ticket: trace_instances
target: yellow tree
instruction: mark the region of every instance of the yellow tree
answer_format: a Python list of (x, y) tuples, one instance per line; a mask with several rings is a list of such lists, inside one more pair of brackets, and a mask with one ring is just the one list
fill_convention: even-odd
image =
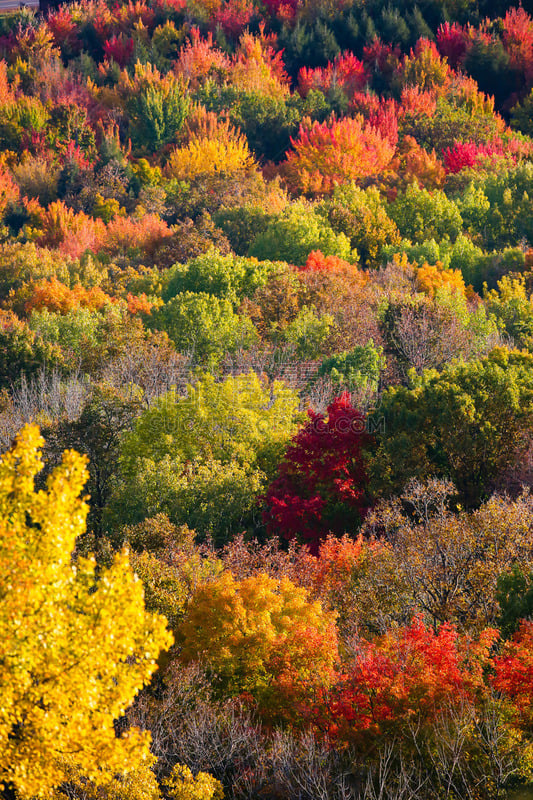
[(94, 558), (71, 559), (77, 538), (84, 530), (88, 505), (79, 497), (87, 477), (84, 458), (73, 451), (65, 451), (61, 465), (49, 476), (45, 489), (35, 490), (35, 478), (43, 465), (39, 455), (43, 441), (36, 426), (25, 426), (12, 449), (0, 459), (0, 676), (0, 792), (25, 798), (45, 795), (67, 777), (72, 763), (90, 779), (105, 780), (112, 772), (138, 768), (148, 755), (149, 735), (133, 729), (120, 738), (115, 735), (114, 723), (155, 670), (159, 651), (173, 642), (164, 618), (145, 612), (142, 585), (131, 570), (126, 552), (117, 555), (111, 567), (97, 572)]
[(334, 612), (325, 611), (319, 602), (310, 600), (307, 590), (294, 584), (285, 576), (278, 580), (262, 573), (237, 581), (231, 572), (226, 572), (213, 581), (200, 585), (191, 600), (184, 618), (177, 630), (181, 662), (200, 661), (207, 666), (221, 695), (241, 695), (251, 697), (255, 700), (262, 715), (268, 719), (299, 721), (301, 714), (316, 692), (332, 683), (338, 658), (338, 643)]

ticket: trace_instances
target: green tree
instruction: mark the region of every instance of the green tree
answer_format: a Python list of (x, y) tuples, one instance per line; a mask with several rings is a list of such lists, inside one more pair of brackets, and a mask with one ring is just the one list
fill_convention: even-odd
[(485, 292), (485, 301), (488, 311), (494, 315), (502, 329), (511, 336), (517, 347), (525, 348), (531, 351), (533, 347), (533, 305), (532, 296), (526, 291), (525, 278), (519, 275), (519, 277), (505, 276), (498, 282), (498, 289)]
[(517, 103), (511, 110), (511, 127), (528, 136), (533, 135), (533, 89), (531, 89), (529, 93), (522, 101)]
[(385, 419), (385, 430), (380, 434), (377, 449), (369, 467), (375, 492), (400, 492), (408, 476), (422, 480), (431, 476), (451, 478), (457, 488), (461, 502), (469, 506), (477, 505), (488, 494), (502, 472), (518, 462), (529, 437), (533, 420), (533, 355), (499, 348), (480, 360), (448, 364), (441, 372), (426, 369), (420, 377), (413, 376), (408, 387), (390, 387), (383, 396), (375, 417)]
[(378, 190), (374, 187), (364, 190), (360, 188), (353, 182), (336, 188), (331, 199), (324, 203), (324, 211), (330, 225), (336, 233), (344, 233), (350, 240), (350, 245), (360, 253), (362, 264), (367, 267), (377, 267), (380, 262), (381, 249), (385, 245), (393, 245), (401, 240), (396, 223), (389, 216)]
[(414, 183), (408, 186), (404, 194), (398, 196), (396, 200), (388, 206), (389, 215), (397, 225), (402, 236), (417, 242), (421, 242), (434, 237), (438, 243), (445, 238), (454, 241), (462, 229), (463, 221), (457, 205), (446, 196), (444, 192), (437, 190), (431, 193), (425, 189), (421, 189)]
[(190, 354), (198, 363), (208, 366), (215, 366), (225, 353), (250, 346), (257, 338), (257, 333), (250, 319), (246, 316), (235, 313), (230, 299), (220, 298), (204, 292), (195, 292), (185, 291), (177, 295), (152, 314), (148, 322), (151, 328), (165, 331), (173, 342), (179, 352)]
[(515, 166), (486, 173), (473, 182), (472, 187), (468, 189), (464, 201), (458, 200), (458, 205), (473, 234), (476, 234), (485, 248), (490, 249), (513, 247), (523, 239), (533, 242), (533, 163), (524, 160)]
[(226, 298), (237, 304), (245, 297), (251, 297), (255, 290), (265, 285), (272, 276), (281, 271), (281, 266), (269, 261), (259, 261), (254, 258), (239, 257), (232, 254), (223, 255), (212, 247), (208, 252), (183, 264), (176, 264), (167, 274), (168, 283), (163, 293), (163, 298), (166, 302), (182, 292), (205, 292), (221, 299)]
[(294, 349), (296, 356), (302, 359), (316, 359), (328, 351), (327, 345), (335, 326), (333, 316), (328, 313), (320, 313), (312, 306), (306, 306), (301, 309), (296, 317), (283, 331), (283, 339)]
[(473, 111), (471, 105), (463, 98), (452, 98), (444, 96), (438, 98), (436, 113), (428, 115), (406, 115), (401, 123), (400, 128), (403, 135), (411, 135), (430, 153), (433, 149), (437, 153), (441, 153), (448, 148), (453, 148), (456, 141), (482, 143), (487, 142), (501, 134), (501, 121), (487, 102), (478, 109)]
[(0, 312), (0, 388), (8, 388), (23, 375), (30, 376), (36, 373), (45, 366), (64, 368), (63, 354), (57, 344), (44, 339), (35, 332), (23, 321), (18, 319), (12, 312)]
[(498, 622), (504, 636), (511, 637), (518, 629), (520, 620), (531, 619), (533, 615), (533, 574), (531, 570), (524, 569), (522, 565), (515, 564), (510, 572), (503, 574), (498, 578), (496, 598), (500, 611)]
[(136, 91), (132, 92), (126, 104), (129, 115), (133, 142), (138, 148), (156, 152), (162, 147), (172, 142), (188, 116), (190, 105), (190, 98), (185, 92), (183, 86), (170, 71), (163, 80), (157, 81), (140, 81)]
[(299, 200), (291, 204), (276, 218), (271, 221), (264, 232), (259, 234), (249, 248), (248, 255), (263, 260), (280, 260), (299, 266), (304, 265), (310, 252), (319, 249), (324, 256), (335, 255), (346, 260), (356, 262), (358, 258), (355, 252), (351, 250), (349, 238), (343, 233), (336, 233), (312, 206)]
[(29, 318), (28, 323), (29, 328), (35, 332), (36, 339), (51, 347), (59, 349), (63, 354), (65, 362), (74, 370), (80, 363), (88, 371), (98, 348), (99, 340), (99, 330), (103, 321), (103, 313), (85, 308), (78, 308), (63, 315), (51, 312), (46, 309), (39, 311), (33, 311)]
[(338, 390), (345, 390), (353, 392), (357, 389), (369, 389), (373, 392), (377, 391), (380, 377), (386, 363), (383, 353), (383, 347), (375, 346), (372, 338), (364, 345), (358, 345), (350, 351), (336, 354), (324, 360), (319, 367), (318, 377), (328, 376), (336, 386)]
[(157, 462), (168, 456), (187, 462), (205, 463), (213, 458), (225, 464), (235, 461), (241, 464), (259, 464), (263, 469), (273, 470), (286, 443), (296, 429), (299, 400), (296, 392), (277, 380), (270, 385), (253, 373), (227, 377), (218, 383), (212, 375), (205, 375), (194, 384), (189, 384), (183, 396), (172, 391), (161, 397), (139, 416), (132, 431), (125, 434), (121, 449), (121, 467), (125, 475), (135, 474), (139, 458), (151, 458)]
[(210, 536), (217, 546), (222, 546), (236, 533), (259, 524), (261, 518), (256, 502), (266, 486), (266, 475), (260, 468), (246, 464), (242, 465), (235, 461), (224, 463), (211, 458), (204, 463), (185, 464), (177, 457), (166, 456), (158, 461), (146, 458), (140, 459), (135, 472), (127, 480), (118, 481), (111, 501), (108, 519), (112, 525), (137, 523), (154, 514), (165, 513), (176, 525), (186, 525), (196, 530), (199, 537)]
[(261, 206), (252, 203), (248, 203), (243, 205), (223, 207), (217, 211), (214, 218), (217, 225), (223, 230), (236, 254), (242, 256), (246, 255), (253, 241), (265, 231), (271, 221), (277, 216)]
[(119, 443), (122, 433), (130, 427), (140, 407), (140, 400), (127, 398), (109, 384), (94, 385), (79, 415), (76, 420), (62, 420), (43, 429), (46, 440), (45, 452), (47, 464), (57, 464), (64, 449), (72, 447), (89, 458), (87, 488), (90, 498), (90, 509), (88, 517), (88, 532), (98, 540), (103, 535), (103, 512), (109, 500), (113, 476), (118, 468)]
[(201, 535), (210, 534), (221, 544), (231, 535), (254, 523), (257, 517), (256, 500), (273, 474), (286, 444), (295, 430), (299, 403), (296, 392), (278, 382), (268, 384), (252, 373), (228, 378), (221, 382), (208, 375), (188, 387), (185, 395), (179, 396), (174, 391), (163, 396), (139, 416), (132, 431), (124, 435), (121, 447), (120, 474), (116, 482), (111, 508), (110, 525), (130, 524), (164, 511), (175, 524), (187, 524)]

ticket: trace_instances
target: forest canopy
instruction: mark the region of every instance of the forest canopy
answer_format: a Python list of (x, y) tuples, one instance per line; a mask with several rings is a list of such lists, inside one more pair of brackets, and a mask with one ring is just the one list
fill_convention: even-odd
[(477, 0), (134, 0), (78, 0), (0, 13), (0, 629), (0, 794), (3, 800), (258, 800), (515, 800), (533, 786), (533, 500), (533, 5)]

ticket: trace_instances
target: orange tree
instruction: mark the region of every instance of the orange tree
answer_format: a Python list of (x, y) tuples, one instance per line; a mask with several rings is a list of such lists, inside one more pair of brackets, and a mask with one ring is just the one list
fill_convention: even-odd
[(380, 173), (391, 160), (394, 153), (394, 146), (375, 129), (365, 122), (361, 116), (329, 120), (322, 123), (316, 122), (301, 125), (298, 137), (292, 141), (294, 150), (289, 153), (284, 168), (284, 174), (291, 190), (296, 192), (300, 191), (311, 196), (331, 193), (335, 187), (348, 181), (364, 178)]
[(334, 613), (324, 611), (319, 602), (311, 602), (305, 589), (297, 586), (286, 577), (276, 580), (261, 572), (238, 582), (229, 571), (217, 579), (198, 588), (191, 601), (183, 621), (177, 631), (177, 640), (181, 646), (180, 657), (183, 662), (202, 661), (213, 675), (215, 688), (222, 695), (245, 695), (257, 702), (260, 712), (268, 719), (288, 718), (294, 721), (306, 713), (304, 706), (319, 687), (327, 687), (332, 683), (337, 655), (337, 638)]

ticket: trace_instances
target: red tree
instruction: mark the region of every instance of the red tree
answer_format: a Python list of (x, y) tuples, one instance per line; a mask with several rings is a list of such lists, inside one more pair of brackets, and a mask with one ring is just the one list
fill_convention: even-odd
[(348, 98), (352, 97), (355, 92), (361, 90), (369, 81), (369, 76), (363, 63), (350, 52), (346, 51), (337, 55), (334, 60), (329, 62), (325, 68), (320, 67), (314, 68), (302, 67), (299, 72), (298, 79), (298, 91), (305, 98), (311, 89), (318, 89), (327, 93), (335, 86), (343, 90)]
[(370, 642), (361, 641), (358, 655), (350, 668), (346, 670), (329, 702), (329, 734), (344, 741), (350, 741), (363, 747), (372, 746), (372, 742), (389, 732), (394, 735), (405, 725), (431, 726), (440, 712), (466, 699), (474, 699), (484, 686), (483, 671), (489, 662), (490, 648), (497, 637), (497, 632), (491, 629), (484, 630), (478, 640), (473, 642), (461, 639), (452, 625), (443, 625), (437, 633), (425, 626), (421, 619), (415, 618), (410, 625), (390, 632)]
[(521, 725), (529, 729), (533, 724), (533, 622), (529, 620), (523, 620), (519, 629), (511, 641), (505, 643), (501, 655), (494, 659), (494, 675), (492, 681), (494, 688), (511, 701), (516, 710), (518, 720)]
[(515, 164), (518, 158), (530, 155), (531, 145), (518, 139), (510, 138), (505, 141), (499, 136), (486, 143), (477, 144), (473, 142), (455, 142), (453, 148), (448, 148), (443, 152), (445, 168), (448, 173), (456, 173), (465, 168), (481, 168), (494, 167), (498, 161), (504, 160), (511, 164)]
[(471, 43), (471, 37), (466, 29), (456, 22), (450, 23), (446, 22), (439, 27), (437, 34), (437, 45), (440, 53), (447, 58), (450, 65), (455, 68), (461, 63)]
[[(287, 160), (283, 166), (285, 177), (291, 190), (296, 192), (300, 191), (310, 195), (331, 193), (335, 187), (349, 180), (356, 180), (378, 174), (387, 166), (394, 154), (394, 145), (373, 126), (365, 121), (361, 115), (354, 117), (344, 117), (337, 120), (333, 115), (329, 120), (322, 123), (306, 118), (300, 126), (298, 137), (291, 140), (294, 150), (288, 153)], [(390, 119), (386, 124), (390, 129)]]
[(364, 415), (352, 406), (349, 394), (345, 392), (328, 406), (327, 417), (309, 410), (309, 421), (295, 436), (279, 469), (279, 475), (271, 484), (264, 499), (267, 507), (263, 517), (270, 531), (290, 539), (297, 537), (309, 545), (312, 552), (317, 552), (320, 542), (331, 532), (338, 535), (356, 530), (368, 507), (367, 478), (362, 450), (371, 441), (366, 431)]

